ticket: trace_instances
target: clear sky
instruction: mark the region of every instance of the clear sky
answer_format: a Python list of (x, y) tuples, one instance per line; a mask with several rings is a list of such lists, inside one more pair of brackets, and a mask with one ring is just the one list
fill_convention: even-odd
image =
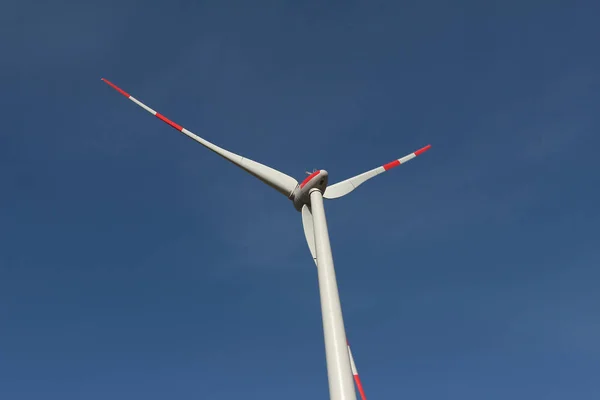
[(303, 179), (307, 170), (327, 168), (332, 183), (393, 160), (431, 142), (432, 149), (419, 158), (374, 179), (343, 199), (325, 202), (348, 336), (369, 399), (600, 399), (600, 243), (599, 137), (600, 69), (598, 3), (533, 1), (483, 2), (410, 1), (366, 2), (270, 1), (154, 2), (150, 1), (36, 2), (19, 0), (2, 5), (2, 127), (0, 134), (0, 392), (1, 400), (76, 399), (326, 399), (328, 394), (316, 271), (305, 243), (300, 215), (284, 197), (138, 108), (99, 80), (107, 78), (163, 114), (214, 143)]

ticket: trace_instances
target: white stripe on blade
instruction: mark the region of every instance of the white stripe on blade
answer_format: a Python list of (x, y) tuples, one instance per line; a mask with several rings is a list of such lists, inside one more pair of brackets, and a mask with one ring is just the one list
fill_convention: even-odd
[(157, 112), (151, 108), (147, 106), (132, 96), (130, 96), (129, 99), (138, 105), (143, 108), (147, 111), (154, 115), (156, 115)]

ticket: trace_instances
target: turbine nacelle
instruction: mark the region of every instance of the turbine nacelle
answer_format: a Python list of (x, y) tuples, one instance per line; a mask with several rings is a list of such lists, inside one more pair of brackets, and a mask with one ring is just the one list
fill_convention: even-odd
[(316, 170), (311, 173), (297, 186), (292, 194), (291, 198), (297, 211), (301, 211), (303, 206), (310, 203), (310, 193), (314, 188), (324, 193), (328, 183), (328, 172), (325, 170)]

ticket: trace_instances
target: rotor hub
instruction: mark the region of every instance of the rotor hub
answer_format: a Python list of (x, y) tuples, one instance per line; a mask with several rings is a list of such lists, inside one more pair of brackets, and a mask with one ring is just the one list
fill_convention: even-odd
[(315, 189), (324, 193), (328, 183), (328, 172), (325, 170), (316, 170), (305, 178), (295, 189), (291, 197), (297, 211), (301, 211), (304, 204), (310, 204), (310, 192)]

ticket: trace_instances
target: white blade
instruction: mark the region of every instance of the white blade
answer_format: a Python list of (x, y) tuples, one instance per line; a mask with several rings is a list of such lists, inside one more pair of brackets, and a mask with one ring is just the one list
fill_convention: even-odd
[(303, 227), (305, 235), (309, 249), (315, 264), (317, 264), (316, 252), (314, 232), (313, 222), (313, 218), (312, 213), (310, 207), (305, 203), (302, 208), (302, 217)]
[(272, 168), (236, 154), (221, 148), (211, 143), (179, 125), (144, 104), (106, 79), (102, 78), (103, 81), (123, 95), (147, 111), (172, 127), (196, 141), (212, 151), (250, 173), (289, 198), (298, 184), (295, 179), (283, 173)]
[(349, 193), (368, 180), (392, 168), (405, 163), (428, 150), (432, 145), (428, 145), (406, 156), (361, 174), (327, 187), (323, 195), (324, 198), (329, 199), (333, 199), (341, 197)]

